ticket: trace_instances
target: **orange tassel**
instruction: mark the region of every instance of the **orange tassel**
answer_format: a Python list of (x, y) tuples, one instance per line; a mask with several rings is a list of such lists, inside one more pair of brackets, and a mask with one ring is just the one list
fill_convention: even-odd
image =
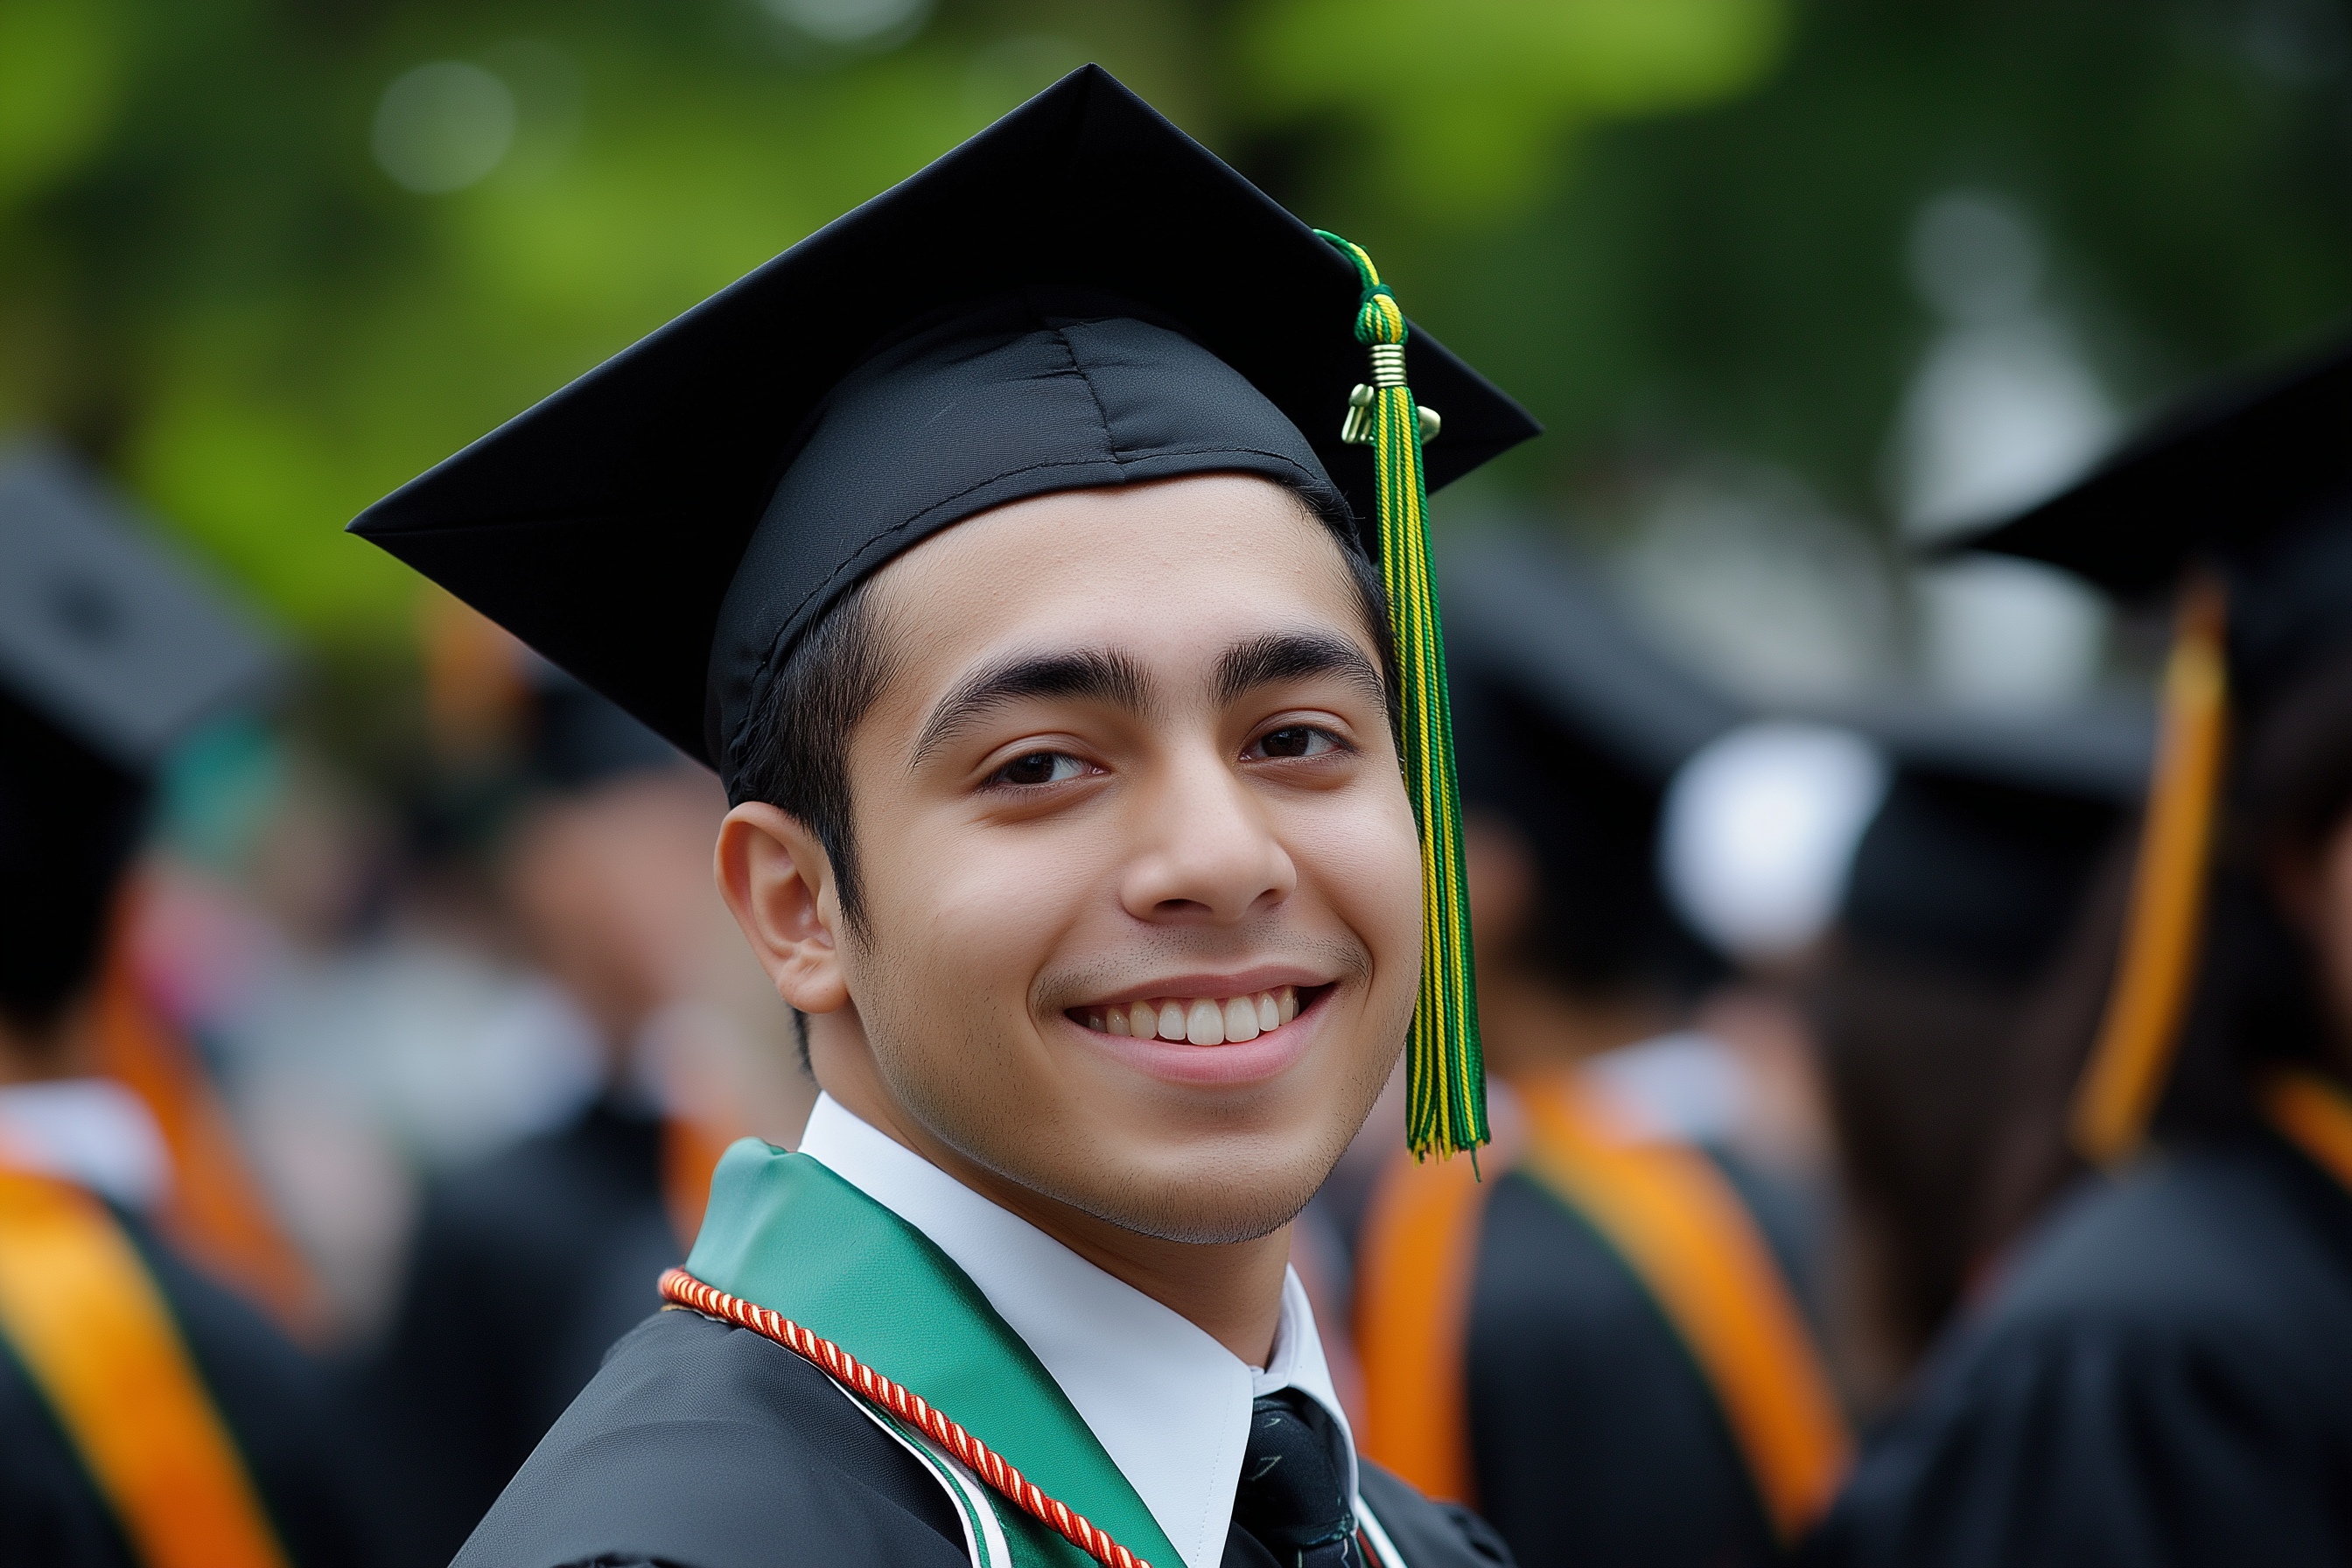
[(2076, 1091), (2071, 1129), (2076, 1149), (2094, 1163), (2111, 1166), (2137, 1150), (2166, 1080), (2195, 973), (2209, 860), (2228, 734), (2225, 593), (2218, 577), (2201, 573), (2185, 586), (2164, 684), (2162, 726), (2121, 955), (2095, 1047)]

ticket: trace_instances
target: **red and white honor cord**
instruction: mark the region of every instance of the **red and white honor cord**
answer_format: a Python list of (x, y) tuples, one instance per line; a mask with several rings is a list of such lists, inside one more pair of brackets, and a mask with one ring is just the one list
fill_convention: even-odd
[(867, 1400), (916, 1428), (981, 1478), (987, 1485), (1108, 1568), (1150, 1568), (1146, 1563), (1082, 1516), (1049, 1496), (958, 1423), (914, 1394), (861, 1363), (836, 1345), (769, 1309), (727, 1294), (675, 1268), (662, 1275), (659, 1291), (669, 1301), (752, 1331), (794, 1352)]

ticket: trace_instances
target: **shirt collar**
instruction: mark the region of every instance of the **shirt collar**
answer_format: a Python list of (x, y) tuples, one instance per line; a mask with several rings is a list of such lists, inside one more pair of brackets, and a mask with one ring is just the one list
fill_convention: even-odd
[(0, 1163), (82, 1186), (127, 1209), (142, 1212), (159, 1205), (169, 1192), (171, 1159), (163, 1135), (145, 1102), (110, 1079), (87, 1078), (25, 1082), (0, 1088)]
[(1222, 1561), (1255, 1398), (1289, 1387), (1322, 1405), (1346, 1438), (1352, 1481), (1354, 1449), (1306, 1294), (1296, 1272), (1286, 1272), (1274, 1347), (1265, 1369), (1250, 1368), (1192, 1322), (1108, 1273), (821, 1095), (798, 1148), (921, 1231), (970, 1277), (996, 1311), (1036, 1354), (1191, 1568), (1216, 1568)]

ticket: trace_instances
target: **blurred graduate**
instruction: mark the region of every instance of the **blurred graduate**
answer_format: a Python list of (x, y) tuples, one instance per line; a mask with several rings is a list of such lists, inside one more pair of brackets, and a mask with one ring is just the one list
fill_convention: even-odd
[(2147, 770), (2150, 731), (2144, 710), (2123, 703), (2029, 715), (1997, 715), (1916, 701), (1856, 717), (1846, 743), (1864, 748), (1878, 781), (1847, 830), (1833, 920), (1798, 982), (1819, 1052), (1837, 1157), (1841, 1197), (1831, 1312), (1837, 1371), (1850, 1400), (1867, 1415), (1883, 1412), (1898, 1395), (1932, 1342), (1985, 1274), (2016, 1091), (2050, 1016), (2072, 1016), (2079, 984), (2068, 942), (2093, 900), (2116, 884), (2117, 853)]
[[(2005, 1261), (1989, 1300), (1937, 1354), (1916, 1397), (1864, 1462), (1817, 1543), (1822, 1561), (1839, 1563), (2315, 1564), (2352, 1561), (2352, 354), (2337, 352), (2263, 387), (2232, 389), (2168, 420), (2071, 490), (1980, 540), (1979, 544), (2073, 569), (2131, 603), (2169, 600), (2178, 625), (2164, 681), (2159, 751), (2114, 953), (2053, 1131), (2042, 1192), (2060, 1195)], [(2063, 1184), (2085, 1166), (2105, 1175)]]
[(607, 1349), (658, 1305), (657, 1277), (686, 1256), (719, 1147), (696, 1117), (677, 1113), (663, 1072), (664, 1026), (696, 986), (697, 946), (709, 943), (709, 850), (721, 805), (707, 775), (638, 721), (560, 671), (520, 655), (519, 800), (504, 807), (497, 879), (524, 952), (579, 1012), (599, 1056), (600, 1091), (568, 1122), (442, 1178), (428, 1192), (393, 1324), (360, 1374), (353, 1417), (369, 1437), (373, 1533), (383, 1562), (436, 1568), (448, 1561), (545, 1432), (595, 1373)]
[(14, 1563), (266, 1568), (365, 1561), (345, 1502), (334, 1411), (322, 1376), (255, 1306), (182, 1256), (160, 1226), (190, 1174), (149, 1100), (107, 1071), (119, 1058), (101, 981), (157, 763), (191, 724), (268, 681), (272, 651), (61, 452), (22, 447), (0, 460), (0, 1559)]
[(746, 1140), (726, 1154), (688, 1264), (530, 1457), (458, 1556), (461, 1563), (846, 1563), (1461, 1564), (1504, 1560), (1489, 1531), (1359, 1458), (1287, 1252), (1286, 1228), (1349, 1142), (1409, 1041), (1418, 1145), (1456, 1156), (1486, 1138), (1442, 668), (1426, 562), (1425, 491), (1535, 433), (1517, 407), (1408, 322), (1362, 251), (1309, 230), (1091, 67), (373, 508), (354, 525), (720, 773), (733, 805), (718, 841), (719, 882), (746, 939), (807, 1025), (819, 1099), (798, 1153)]
[(1359, 1326), (1366, 1369), (1370, 1451), (1434, 1494), (1475, 1503), (1527, 1564), (1772, 1563), (1826, 1501), (1845, 1458), (1841, 1416), (1802, 1304), (1807, 1229), (1802, 1204), (1733, 1152), (1746, 1085), (1739, 1058), (1719, 1042), (1682, 1028), (1685, 1002), (1711, 962), (1666, 906), (1655, 870), (1662, 798), (1676, 768), (1737, 717), (1730, 704), (1646, 647), (1588, 578), (1540, 546), (1497, 542), (1448, 561), (1448, 626), (1486, 1053), (1497, 1080), (1497, 1143), (1471, 1169), (1400, 1160), (1370, 1205), (1360, 1250)]

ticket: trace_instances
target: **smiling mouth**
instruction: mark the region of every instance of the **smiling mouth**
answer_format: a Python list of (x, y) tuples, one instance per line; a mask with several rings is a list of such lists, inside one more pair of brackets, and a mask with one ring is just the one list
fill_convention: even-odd
[(1227, 998), (1181, 997), (1145, 999), (1127, 1004), (1071, 1008), (1067, 1016), (1090, 1030), (1125, 1037), (1151, 1038), (1204, 1046), (1245, 1042), (1289, 1023), (1304, 1005), (1311, 1005), (1319, 990), (1310, 988), (1303, 997), (1298, 987), (1287, 985)]

